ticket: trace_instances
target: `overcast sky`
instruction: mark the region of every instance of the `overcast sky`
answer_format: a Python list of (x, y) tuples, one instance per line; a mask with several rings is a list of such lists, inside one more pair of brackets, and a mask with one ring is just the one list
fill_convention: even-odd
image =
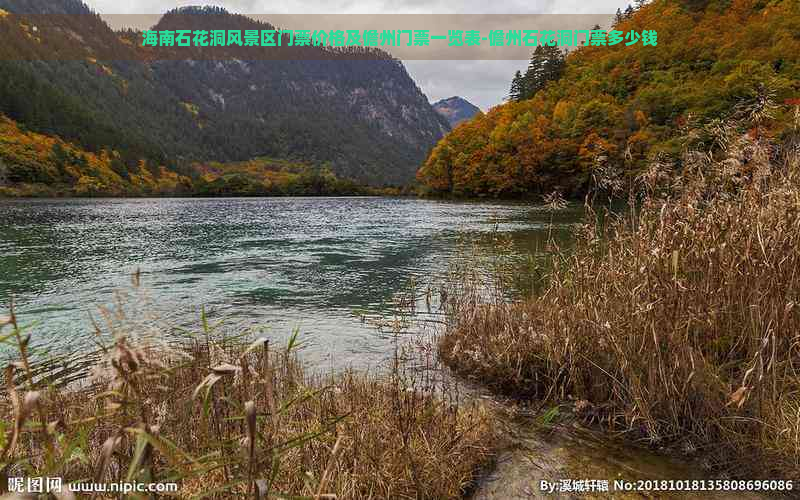
[[(117, 0), (84, 0), (100, 14), (159, 14), (177, 6), (192, 5), (219, 5), (233, 12), (247, 14), (469, 14), (613, 14), (617, 8), (624, 8), (629, 2), (625, 0), (463, 0), (459, 2), (447, 0), (285, 0), (278, 2), (271, 0), (132, 0), (121, 2)], [(527, 61), (473, 60), (447, 61), (415, 61), (404, 61), (409, 72), (422, 90), (432, 102), (455, 95), (463, 97), (484, 110), (502, 102), (507, 92), (511, 78), (516, 70), (525, 68)]]

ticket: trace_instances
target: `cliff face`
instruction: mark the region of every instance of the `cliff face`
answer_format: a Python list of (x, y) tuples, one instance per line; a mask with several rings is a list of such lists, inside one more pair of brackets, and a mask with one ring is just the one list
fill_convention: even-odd
[[(0, 8), (12, 14), (0, 19), (0, 33), (7, 42), (0, 51), (0, 111), (33, 130), (59, 135), (93, 150), (104, 147), (119, 151), (128, 164), (148, 157), (176, 168), (195, 160), (237, 161), (262, 156), (328, 163), (336, 174), (376, 185), (408, 183), (430, 149), (449, 128), (447, 122), (437, 114), (400, 62), (380, 50), (366, 49), (358, 52), (306, 46), (286, 55), (288, 60), (247, 60), (234, 51), (219, 60), (203, 57), (192, 48), (176, 47), (172, 58), (151, 57), (141, 46), (141, 33), (133, 32), (116, 33), (78, 0), (0, 0)], [(155, 29), (269, 29), (273, 27), (218, 8), (185, 8), (166, 13)], [(36, 16), (35, 32), (25, 14), (65, 14), (73, 15)]]
[(480, 112), (480, 109), (464, 99), (458, 96), (443, 99), (433, 104), (433, 108), (442, 116), (447, 120), (451, 127), (454, 127), (462, 122), (470, 119)]

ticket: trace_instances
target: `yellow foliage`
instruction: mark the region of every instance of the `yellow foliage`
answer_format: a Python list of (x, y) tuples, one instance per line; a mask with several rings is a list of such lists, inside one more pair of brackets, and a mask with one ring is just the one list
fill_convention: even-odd
[(96, 58), (92, 57), (87, 57), (86, 60), (91, 63), (96, 65), (99, 66), (104, 73), (109, 76), (115, 76), (115, 74), (111, 68), (99, 62)]
[(584, 46), (569, 53), (561, 78), (542, 87), (533, 97), (518, 102), (510, 101), (459, 125), (440, 141), (418, 172), (417, 179), (431, 191), (461, 196), (531, 196), (556, 190), (567, 196), (579, 197), (592, 187), (587, 168), (599, 161), (631, 179), (643, 171), (654, 154), (680, 155), (680, 147), (675, 136), (691, 116), (706, 122), (745, 102), (757, 104), (766, 96), (775, 106), (765, 126), (776, 137), (795, 126), (793, 106), (799, 101), (800, 55), (800, 14), (796, 0), (750, 0), (712, 1), (718, 6), (695, 11), (685, 5), (709, 3), (654, 0), (637, 8), (632, 16), (614, 27), (621, 32), (651, 30), (657, 32), (657, 46), (646, 46), (642, 43), (600, 47)]
[(199, 107), (195, 104), (188, 102), (181, 102), (180, 104), (190, 113), (196, 117), (199, 115)]
[(553, 112), (553, 118), (554, 122), (560, 123), (564, 123), (571, 119), (574, 115), (574, 107), (570, 101), (564, 100), (560, 100), (556, 105)]
[(642, 128), (646, 127), (649, 123), (649, 121), (646, 116), (641, 110), (637, 110), (634, 114), (635, 119), (639, 127)]
[[(93, 195), (137, 195), (153, 193), (171, 194), (183, 190), (192, 183), (189, 179), (159, 166), (160, 175), (155, 179), (144, 161), (140, 162), (137, 171), (129, 171), (126, 180), (111, 166), (115, 163), (122, 165), (118, 152), (105, 150), (96, 153), (87, 151), (73, 144), (51, 136), (21, 129), (17, 123), (4, 115), (0, 115), (0, 158), (7, 167), (35, 178), (6, 188), (0, 195), (51, 195), (55, 192), (82, 196)], [(55, 150), (60, 150), (61, 159), (56, 158)]]

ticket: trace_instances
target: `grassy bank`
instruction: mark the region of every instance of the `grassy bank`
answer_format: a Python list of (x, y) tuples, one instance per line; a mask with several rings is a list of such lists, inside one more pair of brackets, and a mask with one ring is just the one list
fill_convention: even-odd
[(106, 313), (109, 322), (97, 339), (107, 339), (91, 375), (80, 384), (61, 388), (38, 381), (28, 348), (29, 333), (19, 327), (16, 317), (0, 318), (0, 339), (17, 347), (20, 358), (6, 369), (6, 390), (0, 402), (0, 465), (3, 477), (0, 488), (7, 487), (5, 477), (34, 476), (64, 477), (65, 482), (179, 482), (179, 497), (248, 498), (366, 498), (459, 498), (470, 488), (477, 473), (491, 461), (495, 437), (488, 409), (459, 401), (446, 387), (435, 389), (430, 379), (415, 372), (406, 372), (399, 361), (386, 376), (350, 373), (325, 376), (307, 374), (296, 355), (297, 336), (292, 336), (288, 346), (276, 349), (263, 339), (245, 345), (242, 339), (219, 337), (204, 317), (200, 331), (165, 345), (162, 336), (142, 336), (134, 329), (127, 331), (119, 327), (125, 318), (123, 310)]
[(728, 121), (689, 131), (684, 138), (684, 154), (674, 164), (660, 157), (630, 191), (633, 209), (623, 216), (596, 217), (589, 207), (588, 223), (578, 230), (576, 249), (554, 254), (545, 290), (531, 298), (513, 303), (487, 299), (484, 277), (469, 273), (450, 293), (451, 322), (439, 343), (440, 356), (456, 370), (512, 395), (551, 401), (576, 400), (576, 409), (591, 420), (659, 445), (675, 445), (687, 452), (698, 451), (720, 469), (733, 474), (800, 478), (800, 228), (800, 113), (793, 132), (781, 137), (763, 136), (761, 122), (768, 120), (769, 104)]

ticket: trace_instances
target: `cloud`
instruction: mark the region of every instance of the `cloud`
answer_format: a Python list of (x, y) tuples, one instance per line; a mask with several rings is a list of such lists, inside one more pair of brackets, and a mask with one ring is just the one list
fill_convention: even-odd
[(484, 61), (463, 60), (451, 61), (415, 61), (404, 61), (404, 63), (409, 73), (431, 102), (457, 95), (469, 101), (485, 111), (503, 101), (509, 89), (510, 80), (516, 70), (523, 70), (527, 65), (527, 61), (490, 60)]

